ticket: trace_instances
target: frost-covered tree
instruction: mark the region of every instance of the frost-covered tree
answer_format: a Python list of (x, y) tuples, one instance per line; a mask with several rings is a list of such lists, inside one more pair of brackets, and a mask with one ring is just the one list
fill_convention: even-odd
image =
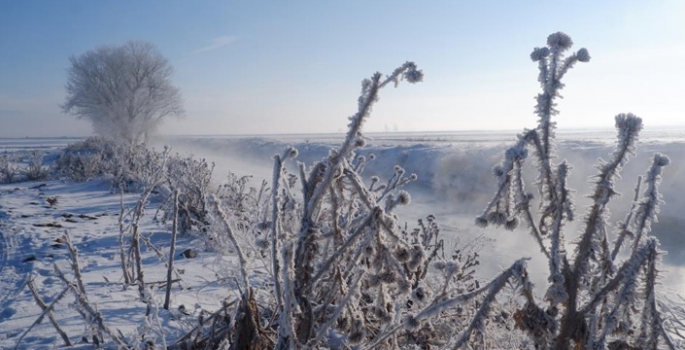
[(64, 112), (90, 121), (96, 133), (106, 136), (120, 138), (129, 142), (135, 142), (145, 137), (158, 126), (163, 119), (169, 116), (180, 116), (184, 114), (180, 90), (173, 85), (171, 79), (174, 70), (167, 61), (151, 43), (131, 41), (121, 46), (114, 47), (106, 46), (70, 58), (71, 65), (68, 69), (67, 92), (66, 101), (61, 107)]

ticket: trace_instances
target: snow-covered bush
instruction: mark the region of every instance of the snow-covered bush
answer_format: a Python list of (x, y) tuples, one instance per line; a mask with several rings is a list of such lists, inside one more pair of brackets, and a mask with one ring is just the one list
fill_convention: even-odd
[(162, 222), (169, 221), (173, 204), (171, 193), (178, 189), (180, 193), (179, 202), (180, 206), (179, 223), (181, 232), (185, 232), (193, 228), (199, 228), (207, 224), (207, 211), (205, 207), (206, 196), (212, 191), (212, 175), (214, 166), (203, 159), (196, 159), (191, 156), (170, 155), (170, 148), (165, 148), (160, 151), (148, 148), (142, 143), (119, 142), (105, 137), (91, 137), (83, 141), (69, 145), (55, 162), (53, 168), (58, 177), (65, 178), (75, 181), (86, 181), (98, 177), (105, 178), (111, 181), (113, 193), (121, 189), (127, 191), (147, 190), (151, 184), (149, 179), (159, 179), (159, 168), (163, 165), (162, 184), (152, 190), (161, 194)]
[[(587, 49), (582, 49), (565, 57), (565, 52), (573, 45), (569, 35), (559, 32), (549, 36), (545, 47), (535, 49), (530, 57), (539, 64), (542, 92), (537, 97), (536, 113), (539, 117), (537, 128), (523, 132), (514, 146), (506, 150), (503, 161), (493, 170), (498, 183), (496, 194), (476, 221), (479, 226), (491, 225), (512, 230), (522, 221), (549, 263), (548, 285), (543, 300), (524, 293), (525, 302), (514, 314), (517, 327), (526, 333), (538, 349), (641, 349), (674, 348), (657, 309), (656, 282), (659, 252), (657, 239), (649, 236), (651, 225), (656, 219), (661, 201), (658, 189), (662, 169), (669, 164), (669, 158), (656, 153), (644, 179), (645, 190), (640, 198), (639, 180), (633, 207), (625, 220), (614, 225), (610, 222), (608, 204), (618, 195), (613, 184), (634, 151), (643, 120), (631, 114), (618, 114), (615, 119), (618, 134), (615, 149), (609, 161), (600, 160), (597, 174), (592, 180), (594, 188), (588, 197), (593, 201), (583, 216), (583, 228), (574, 248), (567, 248), (567, 223), (580, 216), (572, 201), (572, 191), (566, 186), (571, 166), (564, 161), (558, 162), (555, 152), (555, 124), (551, 118), (559, 112), (555, 108), (564, 75), (578, 62), (587, 62), (590, 58)], [(526, 191), (522, 170), (531, 150), (538, 173), (537, 183), (538, 209), (537, 216), (531, 207), (534, 194)], [(621, 250), (625, 251), (625, 260), (619, 261)]]
[(27, 154), (25, 160), (27, 164), (26, 166), (17, 166), (12, 163), (23, 161), (24, 155), (20, 154), (16, 154), (12, 155), (7, 153), (0, 155), (0, 183), (9, 183), (17, 181), (37, 181), (46, 179), (49, 175), (48, 169), (43, 166), (43, 153), (37, 149)]
[(58, 177), (65, 178), (75, 181), (80, 182), (103, 176), (112, 175), (114, 171), (119, 171), (113, 168), (115, 163), (113, 160), (117, 154), (117, 142), (103, 137), (90, 137), (83, 141), (71, 144), (63, 150), (53, 165), (54, 171)]
[(214, 165), (209, 163), (204, 159), (196, 159), (191, 156), (183, 157), (177, 154), (168, 158), (166, 170), (166, 184), (170, 191), (166, 191), (165, 197), (162, 206), (164, 210), (163, 222), (171, 220), (173, 213), (173, 196), (170, 194), (177, 189), (180, 193), (179, 198), (179, 212), (178, 223), (180, 232), (184, 233), (190, 230), (194, 227), (199, 228), (208, 224), (207, 217), (208, 213), (206, 207), (206, 198), (212, 191), (212, 177)]
[(102, 177), (111, 180), (113, 190), (123, 186), (126, 191), (146, 188), (145, 179), (150, 178), (164, 159), (168, 158), (169, 149), (158, 151), (149, 148), (143, 143), (129, 143), (103, 137), (91, 137), (83, 141), (69, 145), (61, 154), (53, 166), (58, 177), (66, 178), (76, 181), (86, 181), (98, 177)]
[(0, 155), (0, 183), (10, 183), (14, 181), (18, 171), (16, 167), (12, 163), (12, 159), (9, 154), (5, 153), (5, 154)]
[(25, 169), (22, 170), (22, 173), (28, 181), (37, 181), (46, 179), (49, 175), (47, 169), (43, 165), (43, 152), (35, 150), (30, 153), (28, 160), (28, 164)]

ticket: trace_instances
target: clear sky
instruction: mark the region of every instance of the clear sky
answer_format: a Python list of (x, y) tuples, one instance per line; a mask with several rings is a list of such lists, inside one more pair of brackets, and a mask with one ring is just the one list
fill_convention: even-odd
[(61, 1), (0, 0), (0, 137), (86, 135), (92, 132), (88, 123), (60, 113), (69, 55), (78, 55), (102, 45), (119, 45), (131, 39), (153, 42), (175, 68), (174, 82), (183, 93), (187, 115), (183, 120), (167, 120), (161, 131), (166, 134), (245, 134), (332, 132), (345, 130), (346, 117), (354, 113), (361, 80), (376, 71), (388, 73), (407, 60), (415, 61), (425, 73), (424, 83), (385, 89), (366, 130), (383, 131), (386, 127), (403, 131), (516, 129), (534, 125), (533, 99), (539, 90), (536, 64), (528, 59), (533, 47), (544, 45), (548, 34), (562, 30), (574, 38), (574, 50), (586, 46), (592, 57), (591, 63), (578, 65), (566, 76), (558, 121), (560, 127), (611, 127), (615, 113), (632, 112), (642, 117), (648, 126), (685, 125), (685, 1), (510, 1), (224, 1)]

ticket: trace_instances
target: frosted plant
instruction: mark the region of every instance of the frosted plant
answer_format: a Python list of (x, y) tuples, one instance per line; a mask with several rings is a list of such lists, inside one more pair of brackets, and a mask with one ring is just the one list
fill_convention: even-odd
[(204, 159), (196, 159), (191, 156), (182, 157), (178, 154), (168, 159), (166, 169), (166, 186), (168, 186), (162, 197), (163, 202), (161, 207), (164, 213), (162, 217), (162, 222), (166, 222), (171, 220), (173, 215), (173, 207), (174, 203), (172, 193), (176, 190), (180, 190), (179, 203), (179, 224), (180, 232), (183, 234), (194, 228), (198, 228), (205, 227), (208, 223), (208, 210), (206, 207), (206, 197), (213, 192), (212, 183), (212, 176), (214, 167), (213, 163), (209, 163)]
[[(664, 329), (657, 306), (655, 289), (658, 257), (658, 241), (649, 235), (651, 224), (655, 221), (661, 199), (658, 189), (662, 168), (670, 163), (667, 157), (656, 153), (644, 181), (646, 189), (639, 199), (640, 181), (636, 190), (635, 203), (625, 221), (619, 224), (615, 241), (611, 244), (608, 203), (619, 194), (614, 190), (614, 183), (634, 151), (643, 120), (631, 114), (616, 115), (617, 142), (609, 161), (600, 160), (598, 166), (599, 172), (593, 179), (594, 189), (589, 196), (593, 202), (584, 216), (584, 227), (571, 255), (567, 250), (564, 232), (566, 223), (577, 217), (570, 193), (566, 185), (570, 167), (565, 161), (555, 165), (554, 124), (551, 117), (558, 113), (555, 102), (563, 85), (561, 79), (576, 62), (587, 62), (591, 58), (585, 48), (564, 58), (564, 53), (573, 45), (569, 35), (560, 32), (549, 35), (546, 47), (535, 48), (531, 56), (532, 60), (539, 63), (539, 80), (543, 90), (537, 97), (536, 113), (539, 117), (538, 126), (519, 135), (517, 143), (505, 152), (504, 161), (493, 170), (498, 182), (497, 192), (475, 224), (480, 226), (495, 225), (511, 229), (515, 227), (513, 223), (522, 220), (549, 263), (548, 287), (544, 297), (546, 307), (538, 306), (532, 295), (525, 295), (527, 302), (513, 315), (519, 328), (527, 333), (538, 349), (555, 349), (656, 348), (662, 345), (673, 349), (673, 344)], [(538, 221), (531, 209), (532, 194), (526, 191), (521, 169), (529, 156), (528, 149), (532, 149), (538, 173), (537, 183), (539, 199)], [(622, 247), (630, 245), (630, 252), (626, 261), (618, 262), (618, 253)]]
[[(418, 177), (395, 165), (386, 181), (374, 176), (367, 181), (361, 176), (365, 165), (374, 160), (375, 156), (362, 157), (355, 153), (366, 144), (362, 126), (378, 96), (378, 91), (387, 84), (405, 79), (411, 82), (421, 81), (422, 74), (413, 63), (406, 63), (384, 79), (379, 73), (363, 82), (358, 111), (350, 118), (349, 131), (340, 148), (331, 151), (327, 157), (309, 166), (299, 162), (299, 177), (288, 176), (284, 163), (298, 155), (291, 146), (275, 157), (269, 213), (262, 216), (261, 201), (245, 200), (239, 185), (222, 198), (226, 203), (213, 199), (218, 225), (211, 226), (212, 243), (229, 247), (240, 256), (241, 302), (232, 312), (241, 319), (220, 329), (211, 328), (197, 336), (185, 337), (170, 348), (182, 348), (194, 341), (209, 347), (225, 343), (226, 334), (230, 334), (231, 348), (237, 349), (249, 338), (253, 348), (297, 349), (354, 346), (385, 349), (448, 346), (486, 347), (494, 337), (486, 337), (484, 331), (490, 328), (490, 310), (497, 309), (499, 315), (512, 315), (499, 309), (497, 294), (514, 286), (532, 299), (532, 286), (525, 271), (526, 260), (522, 259), (504, 271), (493, 281), (482, 286), (473, 276), (479, 256), (467, 247), (460, 247), (451, 255), (446, 256), (440, 228), (434, 215), (419, 221), (419, 227), (413, 230), (401, 225), (395, 208), (410, 204), (411, 196), (404, 188)], [(256, 284), (247, 276), (256, 262), (244, 259), (255, 248), (271, 260), (264, 267), (270, 270), (272, 284)], [(243, 233), (252, 231), (268, 235), (251, 246)]]
[(47, 169), (43, 167), (43, 152), (36, 150), (30, 153), (27, 167), (21, 171), (28, 181), (37, 181), (47, 179), (48, 175)]
[(0, 156), (0, 183), (10, 183), (14, 181), (17, 173), (16, 167), (12, 164), (12, 160), (9, 154), (6, 153)]
[[(217, 224), (210, 228), (213, 245), (230, 247), (240, 257), (241, 303), (231, 312), (242, 318), (220, 330), (211, 328), (197, 336), (185, 337), (170, 348), (181, 348), (196, 341), (207, 346), (219, 346), (230, 333), (231, 348), (237, 349), (247, 339), (251, 339), (253, 348), (291, 349), (359, 346), (386, 349), (442, 346), (451, 342), (455, 345), (484, 346), (482, 331), (489, 324), (488, 311), (496, 307), (495, 296), (513, 282), (532, 295), (522, 260), (507, 269), (492, 283), (482, 286), (472, 277), (479, 258), (472, 251), (458, 249), (452, 256), (446, 256), (440, 228), (433, 215), (421, 220), (417, 229), (403, 228), (395, 211), (398, 206), (408, 205), (412, 198), (404, 188), (418, 177), (395, 165), (386, 181), (374, 176), (367, 181), (361, 176), (365, 165), (374, 160), (375, 156), (362, 157), (355, 153), (366, 144), (362, 126), (378, 96), (378, 90), (390, 83), (421, 81), (422, 74), (413, 63), (406, 63), (384, 79), (380, 73), (363, 82), (357, 113), (350, 118), (349, 131), (340, 148), (331, 151), (327, 157), (309, 166), (299, 162), (299, 176), (295, 177), (286, 171), (285, 163), (298, 155), (290, 146), (274, 158), (274, 169), (268, 213), (262, 214), (262, 190), (250, 196), (239, 184), (232, 186), (230, 191), (221, 190), (222, 198), (211, 197)], [(245, 257), (254, 249), (271, 261), (261, 266), (271, 271), (271, 284), (256, 284), (247, 275), (259, 259), (248, 261)], [(252, 245), (244, 233), (267, 234)], [(449, 337), (455, 329), (459, 330), (459, 339)]]

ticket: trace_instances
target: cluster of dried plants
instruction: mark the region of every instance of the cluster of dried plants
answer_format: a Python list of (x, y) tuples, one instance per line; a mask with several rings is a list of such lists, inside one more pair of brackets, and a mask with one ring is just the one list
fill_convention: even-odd
[(12, 183), (15, 179), (18, 172), (17, 167), (12, 164), (13, 158), (7, 153), (0, 155), (0, 183)]
[(23, 158), (21, 155), (11, 154), (7, 153), (0, 155), (0, 183), (9, 183), (21, 181), (38, 181), (47, 179), (50, 175), (47, 167), (44, 166), (43, 159), (44, 153), (38, 150), (33, 150), (26, 155), (26, 165), (24, 166), (17, 165), (14, 163), (21, 163)]
[[(365, 165), (375, 158), (355, 154), (367, 143), (361, 129), (384, 86), (404, 80), (413, 83), (421, 82), (423, 76), (414, 63), (408, 62), (386, 77), (378, 73), (363, 82), (357, 113), (351, 117), (347, 136), (341, 146), (313, 165), (297, 163), (298, 175), (288, 174), (284, 165), (299, 153), (292, 147), (274, 157), (274, 171), (270, 191), (270, 203), (263, 203), (265, 185), (258, 191), (233, 190), (231, 196), (210, 196), (213, 224), (210, 229), (214, 246), (227, 248), (238, 256), (240, 298), (234, 305), (218, 310), (213, 319), (226, 319), (220, 315), (230, 314), (229, 322), (206, 322), (175, 344), (172, 348), (288, 349), (307, 348), (328, 348), (343, 349), (352, 347), (397, 348), (477, 345), (493, 342), (494, 337), (479, 335), (479, 330), (492, 327), (498, 322), (514, 324), (506, 312), (501, 312), (497, 321), (490, 321), (488, 312), (498, 291), (509, 288), (513, 280), (533, 294), (524, 268), (524, 260), (518, 261), (492, 282), (481, 286), (473, 276), (478, 260), (477, 252), (456, 251), (445, 254), (445, 244), (435, 217), (419, 220), (417, 229), (409, 229), (395, 212), (397, 207), (409, 204), (411, 196), (402, 188), (418, 178), (397, 165), (385, 181), (375, 176), (365, 181), (362, 175)], [(250, 282), (249, 270), (253, 265), (245, 259), (257, 249), (273, 281), (256, 285)], [(235, 205), (236, 198), (242, 198), (241, 205)], [(246, 238), (254, 241), (243, 244)]]

